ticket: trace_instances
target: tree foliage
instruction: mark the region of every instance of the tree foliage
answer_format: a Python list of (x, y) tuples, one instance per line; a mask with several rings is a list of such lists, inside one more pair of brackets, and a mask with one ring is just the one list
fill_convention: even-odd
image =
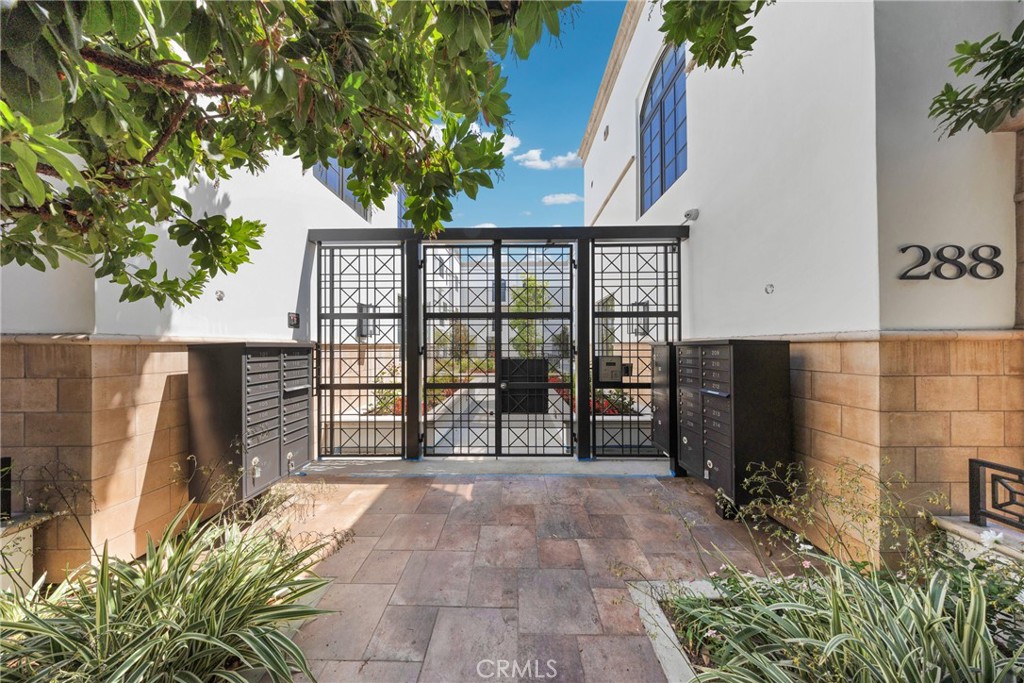
[[(546, 282), (532, 275), (525, 275), (519, 285), (510, 289), (509, 294), (510, 300), (509, 311), (513, 313), (541, 313), (547, 310), (551, 301), (551, 297)], [(522, 358), (536, 358), (542, 354), (544, 341), (541, 325), (537, 319), (518, 318), (510, 320), (511, 344)]]
[(756, 40), (750, 23), (766, 6), (774, 4), (774, 0), (664, 0), (662, 31), (670, 43), (676, 46), (686, 43), (694, 66), (710, 68), (741, 67), (743, 58), (750, 53)]
[(966, 40), (955, 47), (957, 55), (949, 64), (957, 77), (974, 76), (975, 80), (960, 87), (947, 83), (931, 103), (930, 116), (938, 120), (940, 128), (948, 136), (976, 127), (986, 132), (992, 132), (1007, 120), (1018, 115), (1024, 108), (1024, 21), (1021, 21), (1008, 39), (996, 32), (979, 41)]
[[(59, 255), (92, 263), (98, 275), (123, 286), (122, 300), (191, 301), (215, 274), (235, 271), (258, 247), (264, 225), (254, 217), (196, 214), (182, 190), (243, 172), (260, 173), (274, 153), (297, 156), (305, 168), (334, 158), (352, 171), (349, 186), (363, 204), (380, 206), (399, 184), (406, 190), (405, 215), (419, 230), (432, 235), (451, 217), (452, 199), (461, 192), (473, 199), (502, 167), (503, 130), (510, 110), (500, 59), (510, 54), (524, 59), (546, 30), (557, 37), (568, 0), (446, 0), (442, 2), (280, 0), (205, 2), (201, 0), (107, 0), (50, 2), (23, 0), (3, 4), (0, 40), (0, 149), (2, 162), (0, 263), (57, 267)], [(191, 253), (188, 273), (162, 272), (153, 257), (164, 224), (171, 240)], [(494, 129), (493, 135), (481, 134), (479, 123)]]

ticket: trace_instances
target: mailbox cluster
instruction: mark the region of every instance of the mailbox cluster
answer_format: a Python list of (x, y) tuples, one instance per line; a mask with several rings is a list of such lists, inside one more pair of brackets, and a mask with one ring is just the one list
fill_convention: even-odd
[(190, 480), (190, 495), (199, 502), (208, 501), (224, 487), (233, 488), (235, 499), (246, 499), (260, 492), (309, 461), (311, 456), (312, 400), (312, 346), (308, 344), (273, 345), (240, 343), (192, 345), (189, 349), (189, 413), (190, 447), (195, 469)]
[[(744, 505), (750, 498), (743, 479), (752, 464), (761, 463), (770, 466), (791, 461), (791, 428), (789, 346), (786, 341), (724, 340), (720, 341), (677, 342), (654, 346), (652, 388), (653, 427), (652, 434), (655, 446), (674, 459), (676, 475), (699, 478), (718, 491), (733, 505)], [(730, 513), (730, 505), (722, 505), (718, 511), (724, 516)]]

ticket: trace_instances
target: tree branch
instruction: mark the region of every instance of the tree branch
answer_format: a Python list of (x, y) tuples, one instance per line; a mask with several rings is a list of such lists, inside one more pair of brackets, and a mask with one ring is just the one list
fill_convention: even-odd
[(175, 74), (170, 74), (152, 66), (137, 61), (103, 52), (94, 48), (84, 47), (79, 51), (82, 58), (116, 73), (170, 92), (182, 92), (192, 94), (246, 96), (250, 94), (249, 88), (245, 85), (229, 83), (219, 83), (206, 79), (198, 80), (188, 79)]
[[(76, 232), (84, 235), (89, 229), (81, 220), (80, 216), (85, 218), (91, 221), (91, 216), (87, 213), (80, 213), (57, 204), (56, 207), (67, 221), (70, 228)], [(38, 207), (27, 205), (21, 205), (4, 207), (4, 211), (7, 215), (18, 214), (31, 214), (38, 215), (42, 217), (52, 217), (56, 214), (49, 202), (48, 204)]]
[(168, 143), (172, 137), (179, 128), (184, 117), (193, 104), (195, 99), (195, 95), (189, 95), (181, 104), (172, 116), (168, 126), (163, 133), (157, 142), (145, 156), (142, 161), (143, 165), (152, 163), (156, 156)]

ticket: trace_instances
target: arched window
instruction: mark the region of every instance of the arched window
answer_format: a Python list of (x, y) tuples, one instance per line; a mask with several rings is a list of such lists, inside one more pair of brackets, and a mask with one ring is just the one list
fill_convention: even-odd
[(686, 86), (685, 71), (686, 60), (684, 47), (667, 48), (661, 58), (649, 84), (640, 113), (640, 144), (639, 155), (641, 178), (641, 214), (646, 212), (687, 168)]

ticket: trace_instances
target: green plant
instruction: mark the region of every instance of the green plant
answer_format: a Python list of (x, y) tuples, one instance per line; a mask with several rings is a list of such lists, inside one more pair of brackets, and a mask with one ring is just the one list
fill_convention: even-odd
[(1016, 683), (1024, 678), (1024, 644), (1006, 654), (996, 642), (987, 619), (987, 599), (982, 578), (972, 572), (959, 582), (943, 571), (935, 573), (926, 583), (891, 581), (882, 573), (864, 571), (835, 559), (820, 556), (807, 572), (795, 577), (776, 576), (766, 580), (743, 574), (730, 564), (723, 566), (723, 576), (714, 578), (719, 600), (684, 593), (669, 601), (679, 635), (690, 654), (707, 666), (698, 681), (758, 682), (905, 683)]
[(949, 136), (976, 127), (986, 132), (991, 132), (1008, 119), (1017, 115), (1024, 109), (1024, 21), (1021, 21), (1008, 39), (997, 33), (978, 41), (963, 41), (955, 47), (957, 55), (949, 64), (957, 77), (974, 75), (973, 81), (958, 88), (947, 82), (942, 90), (933, 100), (929, 113), (930, 117), (938, 119), (940, 128)]
[[(401, 409), (401, 390), (397, 388), (380, 387), (373, 390), (374, 402), (368, 409), (368, 413), (372, 415), (392, 415), (399, 414)], [(395, 383), (400, 375), (396, 363), (390, 363), (382, 368), (375, 376), (376, 384)]]
[[(451, 216), (453, 198), (462, 193), (473, 199), (504, 165), (504, 130), (509, 109), (502, 57), (526, 58), (545, 31), (557, 37), (566, 0), (410, 2), (394, 0), (199, 2), (192, 0), (24, 0), (0, 3), (0, 152), (3, 174), (1, 263), (57, 268), (62, 256), (94, 264), (96, 275), (121, 285), (123, 300), (151, 298), (158, 304), (191, 302), (214, 275), (235, 272), (258, 246), (265, 225), (252, 217), (204, 215), (192, 206), (181, 188), (211, 185), (238, 173), (261, 173), (276, 154), (299, 158), (304, 169), (335, 159), (351, 172), (348, 187), (364, 206), (379, 205), (401, 184), (406, 194), (403, 216), (424, 233), (435, 234)], [(163, 229), (188, 258), (187, 270), (176, 273), (160, 269), (155, 258)]]
[(594, 399), (592, 403), (592, 409), (595, 414), (612, 415), (632, 415), (637, 414), (634, 398), (622, 389), (597, 389), (594, 393)]
[(311, 675), (302, 651), (277, 628), (324, 612), (297, 603), (328, 582), (307, 573), (309, 568), (339, 540), (335, 535), (295, 549), (284, 528), (251, 510), (249, 515), (221, 514), (208, 521), (189, 520), (184, 509), (168, 526), (158, 543), (149, 538), (144, 559), (124, 561), (109, 556), (105, 547), (97, 564), (83, 567), (48, 594), (36, 589), (23, 598), (10, 593), (0, 594), (0, 664), (5, 682), (74, 681), (137, 683), (223, 681), (245, 682), (239, 671), (265, 668), (274, 682), (292, 681), (292, 671)]
[(948, 504), (941, 495), (932, 493), (908, 497), (908, 483), (901, 472), (891, 471), (890, 462), (881, 462), (886, 477), (880, 476), (878, 469), (843, 459), (825, 468), (806, 467), (801, 463), (751, 465), (745, 474), (744, 485), (753, 500), (737, 512), (739, 520), (756, 531), (766, 531), (770, 539), (791, 545), (794, 530), (811, 539), (829, 554), (872, 566), (886, 553), (896, 555), (908, 550), (908, 540), (923, 521), (922, 515), (925, 509), (948, 509)]
[[(532, 275), (525, 275), (518, 286), (511, 288), (509, 311), (515, 313), (540, 313), (546, 311), (551, 299), (547, 287), (547, 283)], [(511, 331), (511, 344), (522, 358), (536, 358), (541, 354), (543, 342), (539, 321), (535, 319), (517, 318), (511, 320), (509, 324)]]
[[(982, 682), (1024, 680), (1024, 564), (989, 552), (969, 558), (940, 533), (922, 533), (928, 514), (923, 507), (940, 508), (943, 502), (933, 494), (920, 501), (902, 495), (907, 483), (896, 473), (881, 478), (875, 469), (844, 461), (831, 468), (827, 477), (797, 465), (753, 468), (746, 485), (756, 499), (738, 511), (738, 517), (760, 541), (758, 554), (765, 579), (742, 572), (721, 552), (722, 568), (709, 574), (719, 598), (684, 592), (667, 601), (666, 609), (691, 660), (707, 668), (700, 681), (846, 681), (880, 683), (903, 681)], [(766, 559), (773, 555), (799, 568), (795, 575), (785, 576)], [(873, 543), (879, 552), (891, 553), (886, 565), (862, 552)], [(817, 540), (832, 556), (819, 553), (792, 527)]]

